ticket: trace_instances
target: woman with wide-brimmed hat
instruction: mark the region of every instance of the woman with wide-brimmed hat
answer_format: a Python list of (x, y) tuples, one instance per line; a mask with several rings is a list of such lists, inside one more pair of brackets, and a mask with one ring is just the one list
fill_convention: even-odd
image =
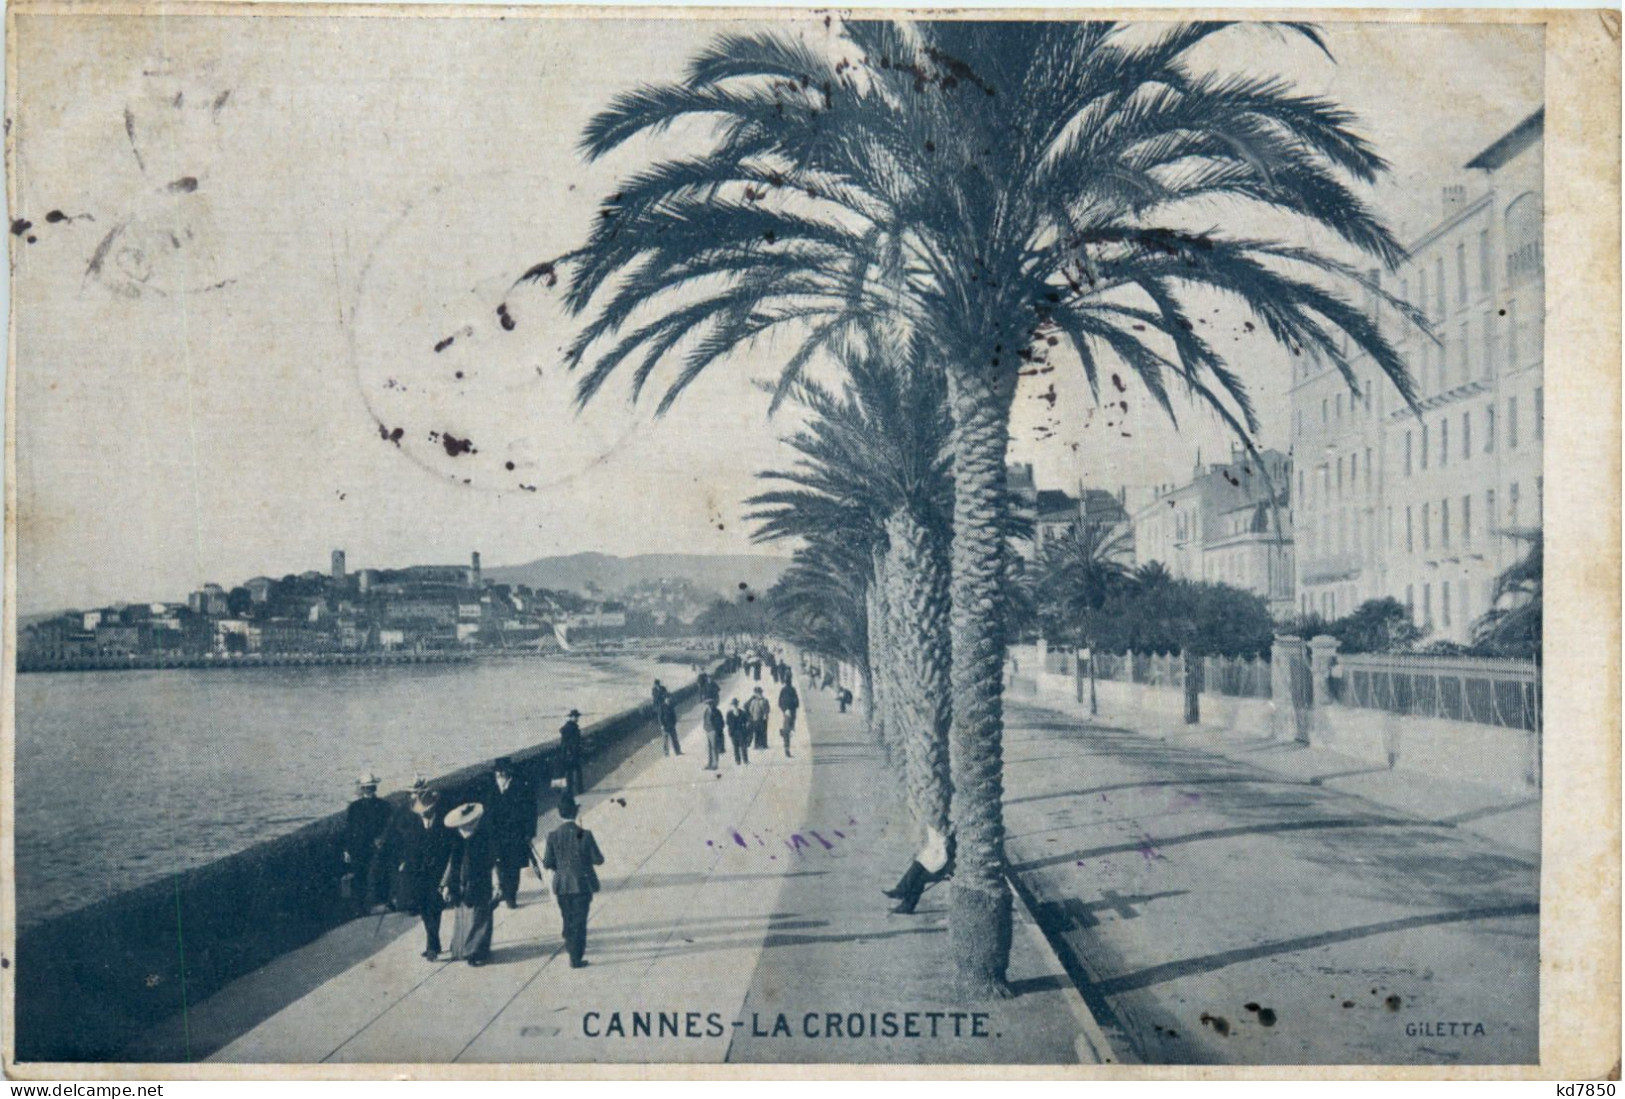
[(456, 905), (451, 956), (474, 966), (484, 965), (489, 959), (493, 930), (495, 851), (490, 829), (483, 827), (484, 806), (471, 801), (448, 813), (444, 820), (445, 827), (457, 833), (442, 882), (442, 895), (447, 903)]

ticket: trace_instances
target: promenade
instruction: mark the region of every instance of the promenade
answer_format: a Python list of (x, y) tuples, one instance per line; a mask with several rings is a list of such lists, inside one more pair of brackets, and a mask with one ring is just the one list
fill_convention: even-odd
[(1538, 1056), (1538, 836), (1527, 800), (1439, 780), (1419, 780), (1259, 733), (1221, 737), (1208, 729), (1089, 719), (1083, 704), (1014, 694), (1007, 699), (1005, 815), (1011, 868), (1119, 1055), (1151, 1063), (1320, 1064), (1369, 1063), (1531, 1063)]
[[(882, 893), (904, 869), (918, 841), (857, 713), (839, 714), (830, 694), (803, 689), (804, 706), (789, 759), (784, 754), (775, 713), (768, 748), (741, 768), (725, 757), (720, 772), (706, 772), (696, 706), (681, 713), (684, 755), (664, 757), (658, 742), (646, 744), (583, 797), (583, 823), (595, 832), (607, 859), (591, 918), (586, 969), (571, 970), (562, 956), (558, 908), (527, 873), (518, 910), (498, 909), (491, 965), (423, 961), (419, 921), (401, 914), (360, 919), (234, 983), (139, 1042), (131, 1057), (228, 1063), (858, 1062), (863, 1063), (1070, 1063), (1109, 1057), (1078, 993), (1034, 926), (1019, 922), (1011, 971), (1017, 997), (972, 1009), (951, 996), (944, 889), (930, 890), (914, 916), (892, 915)], [(723, 683), (722, 700), (748, 697), (752, 683), (737, 675)]]

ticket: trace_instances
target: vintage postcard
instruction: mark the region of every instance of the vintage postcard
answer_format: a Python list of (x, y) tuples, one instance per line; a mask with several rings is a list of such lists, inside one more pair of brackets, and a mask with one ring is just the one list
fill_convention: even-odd
[[(12, 301), (7, 416), (3, 983), (4, 1071), (17, 1077), (1342, 1076), (1617, 1079), (1619, 1071), (1619, 16), (1617, 12), (885, 11), (21, 2), (8, 9), (6, 140)], [(1553, 603), (1544, 594), (1545, 531), (1553, 531)]]

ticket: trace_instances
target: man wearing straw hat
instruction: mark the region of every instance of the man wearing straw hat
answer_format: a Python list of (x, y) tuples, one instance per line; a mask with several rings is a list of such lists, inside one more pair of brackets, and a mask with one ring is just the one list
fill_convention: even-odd
[(379, 889), (378, 856), (383, 846), (392, 813), (390, 805), (376, 795), (380, 779), (370, 771), (364, 771), (356, 781), (356, 798), (347, 806), (343, 850), (343, 861), (349, 894), (360, 913), (369, 912), (378, 899)]
[(476, 967), (484, 965), (489, 959), (493, 930), (493, 911), (495, 852), (490, 829), (483, 826), (484, 806), (472, 801), (460, 806), (445, 817), (445, 827), (456, 832), (449, 861), (441, 880), (442, 896), (447, 903), (456, 905), (452, 949), (452, 957)]
[(560, 909), (564, 940), (571, 968), (580, 968), (588, 964), (584, 956), (588, 918), (592, 896), (601, 887), (594, 867), (605, 861), (592, 833), (575, 822), (579, 809), (574, 798), (567, 793), (559, 802), (558, 811), (563, 823), (547, 836), (541, 865), (553, 874), (552, 887)]

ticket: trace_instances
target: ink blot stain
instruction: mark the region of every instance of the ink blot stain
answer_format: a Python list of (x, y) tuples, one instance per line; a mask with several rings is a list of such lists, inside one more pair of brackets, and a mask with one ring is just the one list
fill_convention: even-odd
[(449, 336), (437, 342), (434, 346), (434, 351), (438, 353), (442, 352), (454, 342), (456, 336)]
[(438, 440), (449, 457), (455, 457), (465, 454), (475, 454), (479, 451), (474, 447), (469, 439), (460, 439), (449, 433), (430, 433), (431, 440)]
[(170, 193), (181, 194), (187, 194), (196, 192), (198, 188), (198, 180), (191, 176), (183, 176), (169, 183), (166, 188)]
[(1204, 1025), (1209, 1026), (1221, 1036), (1228, 1036), (1230, 1031), (1230, 1025), (1227, 1019), (1222, 1016), (1217, 1016), (1204, 1013), (1200, 1017), (1200, 1022)]
[(398, 448), (404, 435), (404, 429), (398, 427), (392, 430), (387, 429), (381, 422), (379, 428), (380, 438), (387, 442), (393, 442)]
[(1341, 1005), (1344, 1009), (1352, 1009), (1355, 1005), (1354, 1001), (1350, 1000), (1344, 1000)]
[(515, 464), (511, 461), (506, 461), (505, 464), (505, 469), (508, 471), (513, 471), (515, 468)]
[(1400, 996), (1396, 994), (1390, 994), (1384, 1001), (1386, 1009), (1390, 1012), (1398, 1012), (1402, 1005), (1402, 1000)]
[(515, 329), (516, 323), (509, 313), (506, 303), (501, 303), (497, 309), (497, 315), (502, 328), (506, 331), (511, 331)]
[(16, 219), (11, 222), (11, 231), (13, 235), (21, 236), (33, 227), (33, 223), (25, 219)]

